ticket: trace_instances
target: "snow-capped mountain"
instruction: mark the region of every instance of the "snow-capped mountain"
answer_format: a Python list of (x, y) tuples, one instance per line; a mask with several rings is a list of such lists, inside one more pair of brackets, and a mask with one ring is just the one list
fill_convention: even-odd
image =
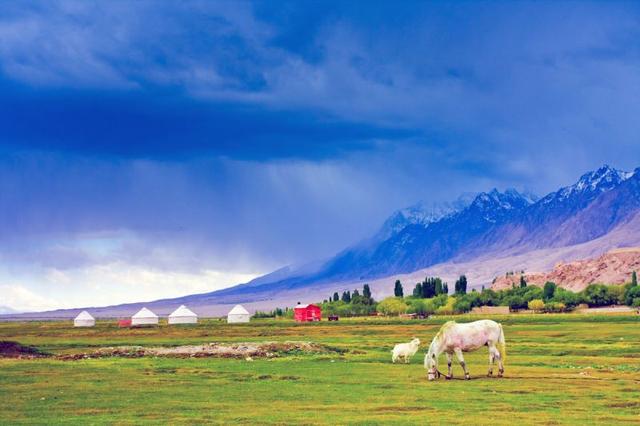
[(477, 194), (469, 193), (465, 193), (455, 200), (450, 202), (442, 202), (438, 203), (434, 202), (429, 203), (422, 201), (408, 207), (399, 210), (393, 213), (383, 224), (379, 230), (372, 239), (375, 241), (382, 241), (390, 237), (409, 225), (421, 225), (425, 227), (432, 223), (439, 221), (468, 207), (475, 198)]
[(635, 172), (627, 172), (618, 170), (606, 165), (595, 171), (591, 171), (581, 176), (579, 180), (574, 184), (563, 188), (546, 196), (542, 200), (542, 204), (549, 204), (555, 202), (563, 202), (571, 199), (577, 196), (588, 197), (594, 197), (601, 193), (608, 191), (615, 188), (623, 182), (634, 176)]
[(332, 280), (362, 279), (415, 270), (443, 261), (454, 255), (466, 244), (489, 229), (504, 222), (531, 204), (533, 196), (521, 194), (513, 188), (502, 193), (495, 189), (487, 193), (481, 193), (472, 198), (467, 195), (444, 207), (440, 207), (436, 214), (420, 205), (396, 212), (384, 223), (380, 231), (373, 237), (344, 250), (326, 262), (314, 273), (297, 276), (290, 276), (270, 284), (290, 288), (312, 282), (324, 282)]
[(605, 165), (597, 170), (582, 175), (576, 183), (549, 194), (537, 202), (532, 204), (511, 220), (490, 230), (480, 238), (474, 241), (459, 257), (466, 259), (473, 258), (483, 252), (488, 253), (511, 251), (521, 253), (533, 249), (559, 247), (582, 243), (604, 235), (639, 211), (640, 207), (640, 191), (636, 187), (640, 181), (640, 173), (620, 171)]
[(368, 279), (413, 271), (451, 260), (467, 260), (496, 253), (522, 253), (528, 250), (581, 243), (602, 236), (633, 215), (640, 212), (640, 173), (619, 171), (607, 165), (580, 177), (576, 183), (553, 192), (540, 199), (528, 193), (523, 194), (514, 189), (484, 192), (453, 205), (433, 207), (422, 203), (395, 212), (383, 225), (378, 233), (370, 239), (344, 250), (326, 262), (315, 273), (298, 276), (289, 276), (275, 282), (263, 284), (272, 290), (277, 287), (290, 288), (325, 282)]

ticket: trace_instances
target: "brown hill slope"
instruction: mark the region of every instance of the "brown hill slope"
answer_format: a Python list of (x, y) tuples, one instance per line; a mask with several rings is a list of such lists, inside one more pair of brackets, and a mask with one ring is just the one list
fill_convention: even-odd
[[(633, 271), (640, 271), (640, 247), (624, 248), (611, 250), (597, 258), (573, 261), (568, 263), (559, 263), (548, 273), (524, 273), (527, 284), (541, 286), (549, 280), (564, 288), (574, 291), (580, 291), (592, 283), (615, 284), (622, 284), (629, 282)], [(491, 288), (495, 290), (499, 290), (519, 285), (521, 274), (517, 274), (497, 277)]]

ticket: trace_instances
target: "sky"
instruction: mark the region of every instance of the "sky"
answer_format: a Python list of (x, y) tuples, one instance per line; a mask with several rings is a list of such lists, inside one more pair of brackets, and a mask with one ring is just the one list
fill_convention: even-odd
[(632, 2), (526, 2), (180, 1), (84, 1), (0, 2), (0, 305), (23, 311), (140, 301), (211, 291), (240, 283), (283, 266), (325, 258), (375, 232), (389, 213), (418, 201), (441, 202), (457, 198), (462, 193), (514, 187), (541, 195), (573, 182), (583, 173), (606, 163), (626, 171), (640, 166), (640, 4)]

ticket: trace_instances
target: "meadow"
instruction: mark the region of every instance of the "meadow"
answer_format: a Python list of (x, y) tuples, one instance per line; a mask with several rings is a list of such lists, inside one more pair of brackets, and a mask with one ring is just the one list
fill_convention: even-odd
[[(34, 346), (53, 356), (36, 359), (0, 359), (0, 424), (379, 424), (607, 424), (640, 422), (640, 317), (629, 315), (541, 314), (492, 317), (503, 324), (507, 341), (506, 373), (504, 378), (486, 378), (488, 357), (485, 349), (465, 355), (473, 379), (464, 382), (459, 365), (454, 365), (454, 380), (426, 381), (422, 360), (430, 341), (447, 317), (419, 320), (364, 318), (317, 323), (297, 324), (289, 320), (255, 320), (248, 324), (229, 325), (219, 320), (205, 320), (194, 326), (166, 326), (144, 329), (118, 329), (112, 321), (99, 321), (94, 329), (71, 328), (71, 322), (0, 322), (0, 339)], [(267, 341), (311, 341), (337, 350), (326, 354), (293, 353), (274, 358), (237, 359), (221, 358), (107, 358), (66, 361), (56, 359), (56, 355), (91, 352), (102, 347), (126, 345), (171, 346), (212, 342), (263, 342)], [(390, 351), (394, 344), (407, 341), (415, 335), (424, 343), (409, 365), (390, 364)], [(460, 322), (479, 319), (469, 314), (455, 317)]]

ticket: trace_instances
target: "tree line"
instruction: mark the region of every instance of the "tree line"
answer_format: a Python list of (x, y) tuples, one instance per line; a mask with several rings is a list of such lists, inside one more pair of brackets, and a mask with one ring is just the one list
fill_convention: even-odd
[[(528, 309), (547, 312), (564, 312), (573, 309), (582, 303), (592, 307), (616, 305), (624, 305), (640, 307), (640, 288), (637, 281), (637, 273), (633, 271), (630, 282), (624, 285), (591, 284), (578, 293), (561, 288), (552, 282), (547, 282), (543, 287), (529, 286), (524, 276), (520, 276), (519, 284), (509, 289), (497, 291), (483, 288), (479, 292), (474, 289), (468, 293), (468, 281), (466, 275), (461, 275), (455, 282), (453, 295), (449, 295), (448, 284), (439, 277), (426, 277), (422, 282), (416, 283), (411, 295), (405, 297), (403, 285), (399, 279), (395, 281), (393, 289), (394, 296), (386, 298), (379, 302), (373, 299), (369, 284), (364, 284), (362, 291), (355, 289), (351, 291), (335, 292), (320, 304), (324, 316), (332, 315), (345, 316), (363, 316), (378, 312), (388, 315), (396, 315), (406, 313), (413, 313), (426, 315), (464, 313), (475, 307), (488, 306), (507, 306), (512, 310)], [(277, 308), (269, 312), (256, 312), (255, 317), (293, 317), (293, 308)]]

